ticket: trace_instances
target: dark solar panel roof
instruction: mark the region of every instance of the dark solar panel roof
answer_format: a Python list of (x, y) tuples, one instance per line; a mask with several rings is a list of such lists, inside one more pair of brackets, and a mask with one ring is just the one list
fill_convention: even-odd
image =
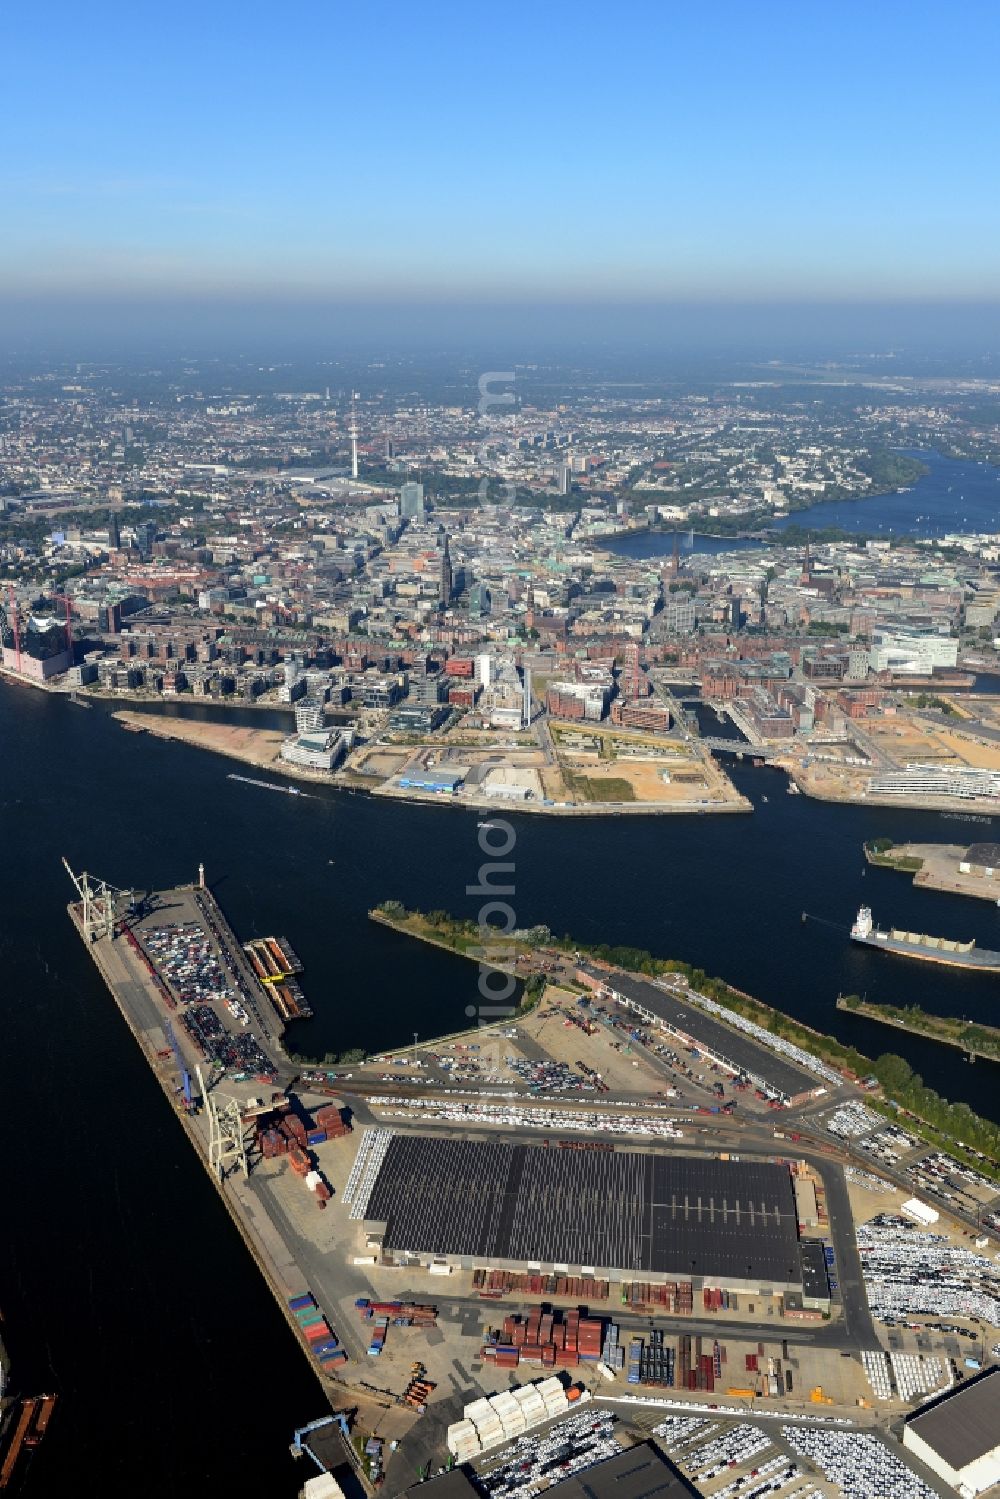
[(614, 991), (643, 1008), (660, 1020), (699, 1041), (704, 1048), (724, 1058), (734, 1067), (752, 1077), (762, 1078), (789, 1098), (819, 1086), (817, 1078), (760, 1043), (731, 1029), (694, 1004), (674, 997), (658, 986), (620, 971), (610, 973), (580, 964)]
[(968, 848), (965, 856), (966, 861), (981, 867), (1000, 868), (1000, 843), (975, 843)]
[(561, 1499), (690, 1499), (697, 1494), (651, 1443), (647, 1442), (627, 1449), (559, 1483), (550, 1491)]
[(796, 1214), (790, 1176), (786, 1167), (760, 1162), (729, 1162), (639, 1152), (561, 1150), (503, 1140), (479, 1141), (400, 1134), (392, 1139), (370, 1198), (366, 1218), (386, 1223), (385, 1245), (387, 1249), (503, 1261), (554, 1263), (683, 1276), (718, 1277), (798, 1284), (800, 1279)]
[(993, 1368), (942, 1397), (930, 1406), (907, 1417), (906, 1424), (931, 1447), (953, 1469), (958, 1471), (1000, 1445), (1000, 1368)]

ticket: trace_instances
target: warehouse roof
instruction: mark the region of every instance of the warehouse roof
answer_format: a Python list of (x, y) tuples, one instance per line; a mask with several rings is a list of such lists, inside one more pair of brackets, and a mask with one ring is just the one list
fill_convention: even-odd
[[(627, 1449), (555, 1485), (550, 1491), (561, 1499), (689, 1499), (697, 1494), (673, 1467), (651, 1443), (645, 1442)], [(456, 1499), (455, 1495), (445, 1499)]]
[(956, 1472), (1000, 1446), (1000, 1367), (994, 1367), (967, 1383), (949, 1392), (929, 1406), (907, 1417), (905, 1425), (926, 1443)]
[(788, 1168), (771, 1163), (723, 1161), (622, 1150), (565, 1150), (498, 1139), (479, 1141), (449, 1137), (396, 1134), (390, 1143), (368, 1203), (366, 1219), (386, 1224), (383, 1244), (389, 1250), (522, 1263), (539, 1262), (654, 1274), (750, 1280), (788, 1285), (800, 1285), (796, 1213)]
[(408, 1495), (415, 1495), (418, 1489), (422, 1499), (480, 1499), (480, 1492), (462, 1467), (455, 1467), (412, 1487), (404, 1492)]
[(814, 1299), (828, 1298), (830, 1294), (829, 1282), (824, 1252), (822, 1244), (815, 1240), (803, 1240), (799, 1246), (802, 1275), (803, 1294)]
[(614, 992), (646, 1010), (659, 1020), (700, 1042), (705, 1049), (726, 1060), (737, 1070), (766, 1081), (773, 1087), (790, 1098), (813, 1089), (819, 1084), (815, 1077), (749, 1036), (735, 1031), (692, 1002), (681, 1000), (657, 985), (619, 970), (605, 971), (581, 963), (580, 968), (598, 978)]

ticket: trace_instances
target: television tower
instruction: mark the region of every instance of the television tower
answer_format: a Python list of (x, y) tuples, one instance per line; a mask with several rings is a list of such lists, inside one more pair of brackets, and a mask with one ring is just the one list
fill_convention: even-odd
[(351, 444), (351, 477), (356, 480), (358, 476), (358, 431), (356, 406), (357, 392), (352, 392), (349, 432)]

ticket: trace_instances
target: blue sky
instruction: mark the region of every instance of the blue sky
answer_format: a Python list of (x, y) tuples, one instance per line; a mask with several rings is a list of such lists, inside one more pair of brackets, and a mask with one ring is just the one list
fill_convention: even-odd
[(0, 23), (2, 78), (0, 296), (501, 301), (991, 299), (1000, 297), (1000, 128), (995, 106), (1000, 10), (995, 4), (797, 3), (523, 3), (274, 3), (53, 4), (8, 6)]

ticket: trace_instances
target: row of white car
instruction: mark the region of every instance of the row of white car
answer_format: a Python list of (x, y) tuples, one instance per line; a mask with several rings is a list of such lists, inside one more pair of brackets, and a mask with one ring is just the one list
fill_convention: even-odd
[(857, 1241), (867, 1298), (873, 1316), (889, 1322), (906, 1319), (908, 1314), (943, 1315), (965, 1319), (977, 1318), (993, 1326), (1000, 1325), (1000, 1269), (990, 1258), (950, 1243), (945, 1236), (922, 1231), (895, 1216), (881, 1215), (857, 1229)]
[(512, 1104), (466, 1103), (439, 1102), (433, 1100), (387, 1097), (370, 1100), (389, 1117), (411, 1117), (418, 1109), (422, 1118), (536, 1129), (598, 1132), (618, 1135), (676, 1139), (683, 1138), (683, 1132), (667, 1119), (640, 1115), (622, 1117), (599, 1113), (588, 1113)]
[(872, 1435), (855, 1431), (845, 1432), (800, 1425), (787, 1425), (782, 1428), (783, 1440), (801, 1457), (808, 1459), (832, 1484), (836, 1485), (844, 1499), (916, 1499), (937, 1499), (936, 1492), (927, 1486), (909, 1466), (888, 1449), (882, 1441)]

